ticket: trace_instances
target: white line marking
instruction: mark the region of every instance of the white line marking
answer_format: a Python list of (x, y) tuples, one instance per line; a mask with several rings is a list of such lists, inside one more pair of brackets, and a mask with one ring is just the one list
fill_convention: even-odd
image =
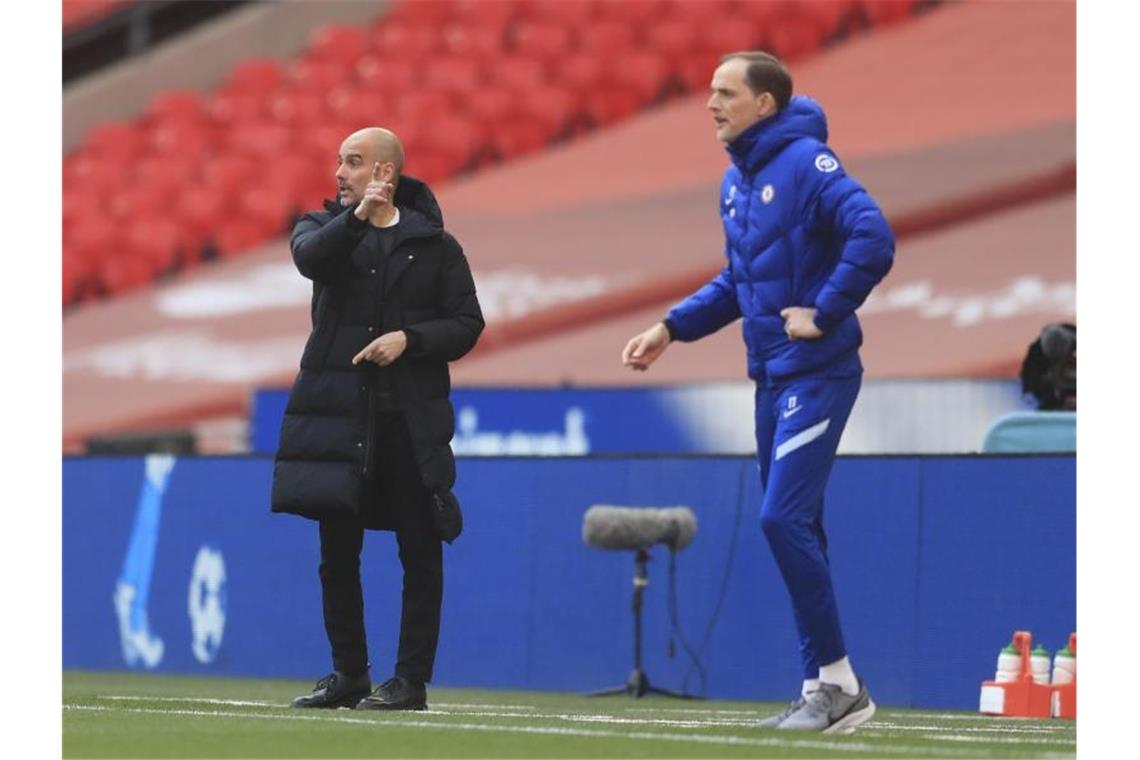
[(436, 705), (442, 708), (457, 709), (466, 708), (489, 709), (520, 710), (535, 711), (537, 707), (530, 705), (490, 704), (468, 703), (457, 703), (431, 702), (430, 705)]
[(250, 701), (192, 697), (131, 696), (123, 695), (97, 695), (95, 699), (122, 701), (144, 701), (213, 704), (227, 706), (283, 707), (287, 706), (279, 703), (264, 701)]
[(933, 725), (915, 725), (876, 721), (866, 723), (867, 728), (903, 731), (928, 731), (957, 733), (962, 732), (995, 733), (1014, 734), (1018, 733), (1029, 734), (1052, 734), (1061, 733), (1071, 730), (1065, 727), (1051, 727), (1047, 726), (1033, 727), (1000, 726), (984, 727), (959, 727), (955, 728)]
[(922, 738), (938, 741), (944, 741), (970, 743), (987, 743), (1010, 744), (1043, 745), (1076, 747), (1076, 740), (1016, 738), (991, 737), (929, 734), (925, 734)]
[(383, 728), (387, 726), (485, 732), (590, 737), (736, 746), (773, 747), (800, 749), (825, 749), (878, 754), (923, 755), (977, 757), (976, 752), (929, 748), (921, 746), (877, 745), (841, 739), (831, 742), (826, 741), (772, 738), (766, 739), (722, 735), (608, 731), (608, 730), (561, 727), (514, 726), (471, 723), (457, 724), (409, 719), (385, 714), (386, 719), (342, 717), (334, 713), (327, 716), (196, 710), (170, 710), (89, 705), (63, 704), (65, 710), (201, 717), (334, 722)]

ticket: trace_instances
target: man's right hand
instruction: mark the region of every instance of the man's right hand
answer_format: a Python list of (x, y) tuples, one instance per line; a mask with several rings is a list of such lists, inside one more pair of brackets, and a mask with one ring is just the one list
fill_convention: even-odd
[(389, 177), (381, 174), (380, 163), (375, 162), (372, 174), (372, 179), (366, 187), (363, 196), (354, 213), (361, 221), (365, 220), (391, 202), (393, 187)]
[(624, 366), (630, 367), (636, 371), (645, 371), (664, 352), (671, 340), (668, 331), (663, 322), (659, 322), (652, 327), (636, 336), (629, 341), (622, 353), (622, 361)]

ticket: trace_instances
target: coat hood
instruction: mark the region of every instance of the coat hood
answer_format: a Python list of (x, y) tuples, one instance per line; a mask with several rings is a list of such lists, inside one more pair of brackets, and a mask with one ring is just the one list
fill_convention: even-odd
[(785, 147), (796, 140), (807, 137), (826, 143), (828, 134), (826, 117), (821, 106), (817, 102), (806, 96), (794, 96), (786, 107), (778, 113), (751, 126), (725, 147), (732, 161), (743, 172), (755, 172), (761, 168)]

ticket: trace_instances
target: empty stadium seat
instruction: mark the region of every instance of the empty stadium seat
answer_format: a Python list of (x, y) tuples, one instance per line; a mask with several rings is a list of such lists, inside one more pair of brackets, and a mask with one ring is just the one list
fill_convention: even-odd
[(263, 58), (252, 58), (242, 62), (231, 71), (225, 82), (225, 89), (235, 92), (262, 95), (266, 95), (275, 89), (285, 78), (285, 68), (277, 59)]
[(200, 122), (208, 119), (205, 100), (200, 92), (183, 90), (170, 90), (158, 93), (148, 105), (146, 112), (147, 120), (154, 122)]
[(371, 43), (366, 30), (358, 27), (345, 25), (329, 25), (320, 28), (313, 33), (311, 42), (306, 52), (306, 56), (313, 60), (323, 60), (347, 66), (364, 54), (369, 48)]
[(1076, 412), (1058, 411), (1018, 411), (1004, 415), (994, 422), (987, 432), (981, 448), (984, 453), (1076, 452)]
[(567, 25), (553, 21), (533, 20), (523, 20), (514, 25), (510, 37), (510, 45), (520, 55), (549, 59), (560, 57), (570, 50), (573, 42), (571, 30)]

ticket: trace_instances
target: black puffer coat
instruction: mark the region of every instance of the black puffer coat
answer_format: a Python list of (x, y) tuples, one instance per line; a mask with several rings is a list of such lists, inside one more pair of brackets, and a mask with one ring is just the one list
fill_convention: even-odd
[[(372, 228), (335, 202), (327, 202), (325, 211), (306, 214), (295, 226), (292, 238), (292, 256), (300, 273), (313, 281), (312, 328), (285, 412), (273, 477), (272, 511), (297, 514), (315, 519), (339, 513), (361, 513), (379, 452), (374, 451), (377, 366), (369, 361), (353, 366), (352, 357), (384, 332), (404, 330), (408, 337), (408, 348), (385, 372), (409, 428), (420, 479), (431, 492), (444, 495), (455, 483), (455, 462), (449, 443), (455, 431), (448, 364), (472, 350), (484, 324), (469, 266), (458, 242), (443, 229), (439, 206), (427, 185), (411, 177), (401, 177), (394, 200), (401, 215), (397, 238), (384, 267), (377, 268), (373, 250), (365, 240)], [(390, 519), (371, 520), (369, 527), (393, 529)]]

